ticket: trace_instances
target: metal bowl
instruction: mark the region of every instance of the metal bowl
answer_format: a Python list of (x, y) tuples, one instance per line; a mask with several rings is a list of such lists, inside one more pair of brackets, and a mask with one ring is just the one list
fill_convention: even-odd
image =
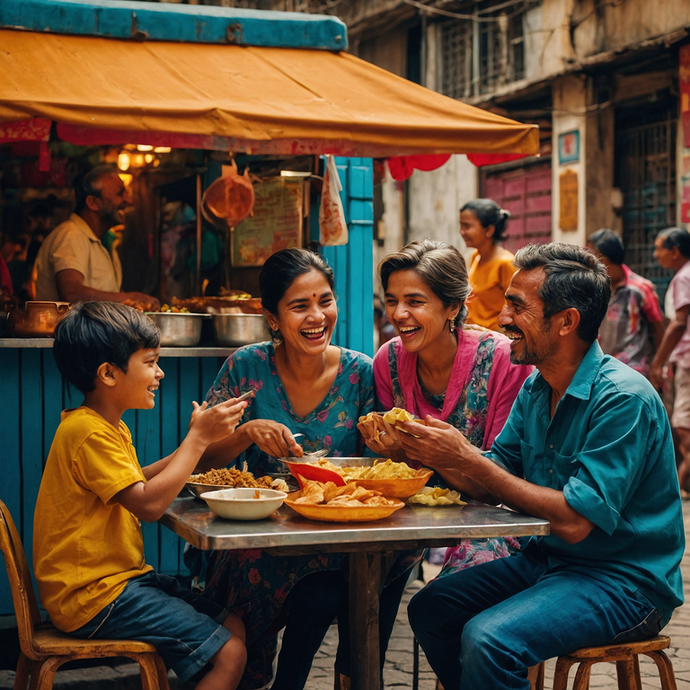
[(62, 317), (66, 315), (71, 306), (69, 302), (49, 301), (27, 301), (22, 309), (11, 303), (7, 303), (7, 325), (11, 334), (17, 337), (52, 337), (56, 326)]
[(271, 338), (265, 318), (262, 314), (214, 314), (212, 316), (215, 333), (215, 338), (218, 345), (228, 347), (237, 347), (259, 342), (267, 341)]
[(209, 317), (205, 314), (161, 312), (146, 312), (147, 316), (158, 325), (161, 335), (161, 346), (196, 346), (200, 340), (203, 319)]

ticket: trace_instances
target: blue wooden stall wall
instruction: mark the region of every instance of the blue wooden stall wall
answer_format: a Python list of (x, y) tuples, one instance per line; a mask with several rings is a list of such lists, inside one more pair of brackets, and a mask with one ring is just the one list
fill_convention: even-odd
[[(44, 464), (63, 409), (79, 405), (83, 397), (75, 390), (67, 391), (55, 364), (51, 349), (4, 349), (0, 350), (0, 399), (2, 403), (2, 422), (0, 430), (0, 499), (8, 506), (21, 536), (30, 565), (32, 560), (33, 515)], [(223, 362), (223, 358), (165, 357), (160, 360), (165, 374), (154, 411), (129, 411), (123, 418), (131, 431), (141, 465), (148, 465), (169, 454), (179, 445), (188, 427), (192, 400), (202, 400)], [(143, 525), (146, 560), (159, 571), (168, 574), (188, 573), (182, 561), (183, 542), (169, 530), (155, 523)], [(14, 614), (11, 597), (4, 567), (0, 567), (0, 616)]]
[[(368, 158), (345, 158), (337, 157), (336, 162), (342, 186), (341, 197), (348, 225), (349, 241), (346, 245), (323, 248), (323, 255), (334, 271), (336, 292), (339, 302), (339, 319), (334, 338), (335, 343), (373, 356), (374, 341), (373, 304), (374, 287), (373, 279), (373, 161)], [(318, 211), (311, 213), (313, 229), (318, 240)]]
[[(43, 468), (62, 410), (80, 404), (82, 395), (73, 390), (70, 397), (63, 384), (50, 349), (4, 349), (0, 350), (0, 399), (2, 403), (2, 421), (0, 431), (0, 499), (6, 503), (20, 532), (30, 564), (32, 560), (33, 513)], [(323, 254), (334, 270), (339, 301), (339, 320), (334, 340), (339, 345), (373, 355), (373, 172), (371, 159), (338, 158), (337, 163), (343, 187), (342, 196), (349, 232), (349, 244), (337, 247), (324, 247)], [(192, 400), (201, 400), (212, 383), (223, 360), (218, 358), (164, 358), (160, 360), (165, 373), (156, 407), (151, 411), (129, 411), (123, 418), (131, 430), (141, 465), (147, 465), (171, 453), (180, 443), (188, 426)], [(187, 573), (182, 558), (183, 542), (170, 531), (154, 523), (143, 525), (146, 561), (159, 571), (168, 574)], [(4, 568), (0, 568), (0, 616), (14, 613)], [(318, 208), (312, 212), (312, 239), (318, 239)]]

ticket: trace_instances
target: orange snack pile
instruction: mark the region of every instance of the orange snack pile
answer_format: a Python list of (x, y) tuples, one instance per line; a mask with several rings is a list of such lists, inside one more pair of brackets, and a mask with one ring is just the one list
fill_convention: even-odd
[(394, 506), (397, 502), (383, 497), (379, 491), (368, 490), (351, 483), (344, 486), (337, 486), (332, 482), (323, 483), (306, 479), (303, 484), (300, 498), (296, 499), (295, 504), (320, 505), (347, 507), (380, 506)]

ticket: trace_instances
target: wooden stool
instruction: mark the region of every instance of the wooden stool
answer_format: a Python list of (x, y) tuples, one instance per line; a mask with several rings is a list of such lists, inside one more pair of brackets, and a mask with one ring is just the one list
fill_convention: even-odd
[(651, 639), (635, 642), (583, 648), (558, 658), (554, 675), (553, 690), (566, 690), (570, 668), (575, 664), (579, 664), (571, 690), (589, 690), (591, 667), (597, 662), (616, 662), (618, 685), (619, 690), (642, 690), (639, 662), (639, 655), (643, 654), (650, 657), (655, 663), (658, 669), (661, 683), (661, 690), (678, 690), (671, 662), (663, 650), (668, 649), (670, 645), (670, 638), (661, 634)]

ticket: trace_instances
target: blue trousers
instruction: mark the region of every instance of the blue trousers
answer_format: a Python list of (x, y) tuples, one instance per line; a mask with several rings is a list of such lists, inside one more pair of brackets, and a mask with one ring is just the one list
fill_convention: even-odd
[(530, 690), (526, 679), (528, 667), (579, 648), (648, 638), (657, 634), (660, 628), (658, 611), (648, 599), (639, 593), (596, 580), (585, 573), (562, 569), (549, 570), (544, 555), (524, 552), (472, 567), (432, 581), (412, 598), (407, 611), (411, 626), (431, 666), (446, 690)]

